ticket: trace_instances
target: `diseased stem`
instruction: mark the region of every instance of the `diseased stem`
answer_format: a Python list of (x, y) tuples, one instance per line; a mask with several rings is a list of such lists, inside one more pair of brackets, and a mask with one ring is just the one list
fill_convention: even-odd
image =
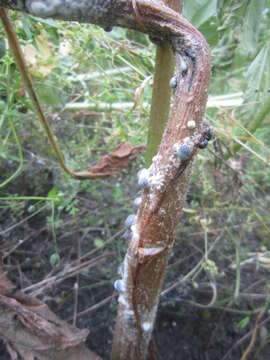
[[(161, 19), (162, 24), (166, 23), (172, 34), (166, 34), (166, 27), (162, 26), (162, 30), (171, 42), (176, 55), (177, 73), (177, 83), (172, 111), (166, 127), (158, 153), (149, 170), (149, 184), (143, 192), (141, 204), (137, 214), (137, 219), (132, 227), (129, 248), (124, 261), (123, 280), (123, 292), (119, 297), (118, 315), (115, 333), (113, 353), (113, 359), (146, 359), (156, 313), (169, 253), (173, 245), (174, 233), (185, 200), (192, 167), (192, 158), (196, 153), (202, 137), (201, 122), (207, 98), (210, 74), (210, 60), (209, 51), (204, 39), (190, 24), (174, 13), (166, 16), (162, 9), (150, 11), (139, 6), (143, 20), (147, 24), (148, 16), (154, 23)], [(176, 154), (176, 149), (182, 144), (190, 140), (193, 144), (193, 150), (189, 161), (180, 162)], [(181, 28), (182, 36), (178, 37), (177, 32), (173, 36), (174, 31)], [(192, 129), (188, 126), (190, 122), (196, 126)]]

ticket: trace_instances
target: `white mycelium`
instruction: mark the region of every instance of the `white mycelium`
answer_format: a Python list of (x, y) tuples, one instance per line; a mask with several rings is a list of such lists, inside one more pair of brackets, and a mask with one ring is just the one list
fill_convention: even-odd
[(140, 241), (139, 240), (139, 233), (138, 228), (136, 222), (135, 224), (131, 226), (132, 236), (132, 240), (136, 242)]
[(144, 188), (148, 187), (149, 183), (148, 176), (149, 178), (149, 173), (148, 169), (141, 169), (138, 173), (137, 175), (138, 179), (138, 184), (140, 189), (144, 189)]
[(142, 329), (146, 332), (150, 331), (152, 327), (152, 324), (149, 322), (144, 322), (142, 325)]
[(196, 122), (193, 120), (191, 120), (187, 122), (187, 128), (191, 130), (196, 128)]

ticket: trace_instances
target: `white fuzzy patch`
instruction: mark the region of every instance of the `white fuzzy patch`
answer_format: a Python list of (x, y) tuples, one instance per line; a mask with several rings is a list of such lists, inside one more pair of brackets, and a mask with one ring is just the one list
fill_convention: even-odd
[(191, 120), (187, 122), (187, 128), (191, 130), (196, 128), (196, 122), (193, 120)]

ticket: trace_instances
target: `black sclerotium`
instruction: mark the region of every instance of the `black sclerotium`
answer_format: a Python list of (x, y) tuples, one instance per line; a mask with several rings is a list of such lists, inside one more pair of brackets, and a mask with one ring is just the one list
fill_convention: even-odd
[(205, 137), (204, 141), (203, 139), (202, 142), (197, 146), (201, 149), (205, 149), (208, 145), (208, 141)]
[(152, 34), (150, 34), (149, 37), (149, 39), (154, 45), (161, 46), (165, 43), (166, 40), (165, 39), (163, 36), (159, 36)]
[(212, 138), (214, 133), (214, 131), (212, 127), (209, 127), (206, 133), (205, 137), (209, 142)]
[(178, 155), (181, 160), (185, 161), (189, 159), (192, 155), (192, 147), (187, 144), (181, 144), (178, 149), (177, 152)]
[(113, 26), (110, 24), (106, 24), (108, 25), (104, 25), (103, 28), (105, 32), (111, 32), (113, 30)]

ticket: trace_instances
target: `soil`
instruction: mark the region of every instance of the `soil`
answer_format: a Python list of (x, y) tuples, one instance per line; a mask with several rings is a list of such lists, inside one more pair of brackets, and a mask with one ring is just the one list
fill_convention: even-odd
[[(51, 215), (49, 206), (30, 218), (29, 208), (34, 202), (24, 203), (23, 207), (1, 208), (1, 252), (8, 255), (5, 259), (5, 269), (9, 277), (19, 288), (24, 289), (43, 280), (49, 273), (57, 275), (69, 262), (97, 259), (95, 267), (83, 269), (80, 274), (49, 285), (48, 287), (37, 287), (27, 292), (47, 303), (59, 317), (73, 323), (75, 297), (74, 284), (79, 282), (77, 324), (78, 328), (88, 328), (90, 332), (86, 345), (105, 360), (110, 358), (117, 305), (117, 297), (113, 290), (113, 283), (118, 276), (117, 269), (124, 256), (126, 248), (125, 241), (115, 234), (123, 229), (124, 218), (131, 212), (131, 195), (136, 194), (134, 175), (138, 164), (134, 163), (120, 176), (104, 181), (94, 181), (91, 186), (76, 191), (71, 208), (57, 211), (55, 220), (57, 241), (61, 262), (53, 268), (49, 260), (55, 249), (49, 220)], [(211, 299), (211, 293), (199, 285), (209, 280), (203, 272), (196, 280), (199, 287), (195, 290), (191, 283), (178, 287), (161, 298), (154, 334), (155, 341), (160, 359), (199, 360), (239, 360), (250, 341), (257, 314), (248, 316), (246, 312), (256, 309), (265, 302), (265, 289), (270, 273), (252, 264), (245, 266), (241, 273), (240, 296), (237, 301), (232, 301), (235, 288), (235, 270), (230, 266), (234, 257), (234, 249), (222, 236), (222, 232), (214, 230), (224, 228), (224, 219), (217, 219), (213, 230), (209, 235), (209, 243), (212, 244), (220, 234), (222, 240), (211, 254), (211, 259), (215, 261), (219, 269), (219, 274), (217, 278), (218, 298), (215, 306), (208, 308), (198, 308), (197, 303), (207, 304)], [(191, 232), (188, 215), (184, 214), (176, 238), (176, 243), (170, 259), (164, 288), (178, 281), (181, 274), (187, 274), (202, 258), (204, 233), (194, 225)], [(37, 186), (23, 174), (17, 181), (16, 185), (9, 188), (8, 193), (39, 195), (48, 193), (49, 188), (57, 185), (59, 179), (53, 178), (48, 169), (44, 187), (38, 175), (35, 181)], [(270, 327), (269, 313), (263, 318), (254, 347), (248, 359), (261, 360), (270, 359), (269, 331)], [(257, 242), (254, 233), (246, 233), (244, 227), (236, 230), (245, 234), (243, 246), (248, 243), (249, 249), (256, 248)], [(0, 360), (11, 359), (1, 341), (0, 352)], [(71, 189), (75, 186), (73, 181), (67, 184)], [(87, 309), (87, 313), (79, 314)], [(41, 209), (42, 204), (35, 209)]]

